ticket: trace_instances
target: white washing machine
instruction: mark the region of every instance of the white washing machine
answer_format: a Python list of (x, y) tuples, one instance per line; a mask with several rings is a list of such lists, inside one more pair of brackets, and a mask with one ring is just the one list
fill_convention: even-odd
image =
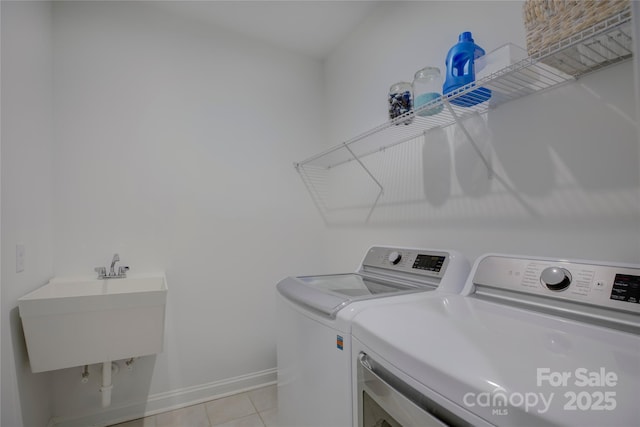
[(640, 265), (635, 265), (490, 254), (477, 259), (461, 295), (437, 295), (419, 301), (366, 309), (353, 318), (354, 426), (543, 426), (635, 426), (640, 424)]
[(351, 320), (354, 315), (366, 307), (380, 306), (395, 301), (408, 302), (434, 290), (444, 293), (460, 292), (470, 269), (469, 262), (459, 252), (444, 250), (396, 248), (376, 246), (368, 250), (356, 273), (301, 277), (289, 277), (278, 283), (277, 313), (278, 407), (279, 426), (299, 426), (338, 427), (352, 425)]

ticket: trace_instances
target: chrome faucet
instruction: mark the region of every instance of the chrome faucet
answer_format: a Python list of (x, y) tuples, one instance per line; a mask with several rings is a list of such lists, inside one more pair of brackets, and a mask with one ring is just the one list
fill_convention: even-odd
[(119, 278), (126, 278), (126, 273), (130, 268), (127, 266), (119, 266), (117, 274), (115, 268), (116, 263), (120, 261), (119, 255), (117, 253), (113, 256), (108, 276), (106, 272), (106, 267), (95, 267), (94, 271), (98, 273), (98, 279)]
[(113, 256), (110, 268), (109, 276), (115, 276), (115, 264), (120, 261), (119, 255), (117, 253)]

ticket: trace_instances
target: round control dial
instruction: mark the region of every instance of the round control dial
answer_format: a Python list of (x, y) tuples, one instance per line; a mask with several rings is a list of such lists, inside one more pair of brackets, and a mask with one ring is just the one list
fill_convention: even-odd
[(571, 283), (572, 278), (570, 272), (564, 268), (556, 267), (548, 267), (542, 271), (540, 278), (541, 283), (551, 290), (558, 291), (566, 289)]
[(393, 251), (388, 255), (388, 259), (390, 263), (394, 265), (398, 264), (401, 260), (402, 259), (402, 255), (397, 251)]

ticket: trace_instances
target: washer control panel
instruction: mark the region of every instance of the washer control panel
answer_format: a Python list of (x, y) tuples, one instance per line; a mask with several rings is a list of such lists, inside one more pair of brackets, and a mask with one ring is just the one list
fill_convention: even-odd
[(640, 313), (640, 266), (618, 265), (604, 263), (600, 264), (555, 260), (513, 258), (506, 256), (487, 256), (478, 263), (473, 279), (473, 284), (477, 287), (495, 288), (524, 293), (542, 295), (554, 298)]
[(423, 250), (381, 247), (372, 247), (367, 254), (363, 262), (364, 267), (384, 268), (384, 269), (439, 278), (443, 277), (447, 267), (449, 259), (449, 255), (447, 252)]

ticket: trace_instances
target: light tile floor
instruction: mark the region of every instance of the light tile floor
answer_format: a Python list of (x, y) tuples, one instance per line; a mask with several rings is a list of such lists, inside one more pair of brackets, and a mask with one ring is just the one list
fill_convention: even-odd
[(111, 426), (112, 427), (253, 427), (276, 427), (277, 413), (277, 392), (276, 385), (270, 386), (191, 406)]

